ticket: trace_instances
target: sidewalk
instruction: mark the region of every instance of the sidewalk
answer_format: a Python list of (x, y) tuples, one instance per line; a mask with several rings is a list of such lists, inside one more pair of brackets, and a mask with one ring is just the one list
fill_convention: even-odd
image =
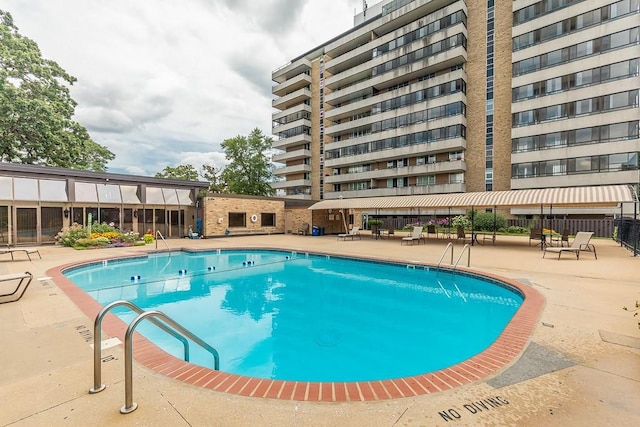
[[(128, 416), (118, 413), (124, 401), (122, 345), (103, 350), (103, 382), (109, 386), (100, 394), (88, 395), (92, 382), (92, 351), (90, 347), (93, 324), (45, 274), (51, 268), (72, 262), (144, 252), (152, 247), (121, 248), (87, 251), (58, 247), (41, 247), (42, 260), (0, 260), (0, 274), (29, 271), (37, 277), (20, 302), (0, 305), (1, 360), (0, 393), (3, 401), (0, 426), (116, 425), (173, 426), (432, 426), (436, 425), (565, 426), (600, 425), (635, 426), (640, 418), (640, 319), (621, 307), (632, 308), (640, 296), (640, 260), (609, 240), (594, 240), (599, 258), (584, 252), (578, 261), (567, 253), (558, 261), (556, 257), (543, 258), (539, 247), (528, 246), (528, 238), (499, 236), (497, 245), (471, 247), (471, 269), (504, 276), (534, 287), (546, 297), (546, 305), (527, 349), (512, 366), (485, 380), (437, 394), (364, 403), (318, 403), (249, 398), (206, 390), (167, 378), (134, 363), (134, 399), (140, 407)], [(335, 236), (272, 235), (198, 240), (168, 240), (170, 247), (214, 248), (261, 247), (362, 256), (413, 263), (438, 263), (447, 241), (429, 238), (425, 245), (401, 245), (399, 240), (376, 240), (364, 235), (361, 240), (337, 241)], [(463, 245), (454, 244), (456, 259)]]

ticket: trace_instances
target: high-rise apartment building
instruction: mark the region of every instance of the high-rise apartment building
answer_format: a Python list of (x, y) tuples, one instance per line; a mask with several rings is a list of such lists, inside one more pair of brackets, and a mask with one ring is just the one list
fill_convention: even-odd
[(273, 160), (285, 164), (275, 172), (283, 179), (273, 185), (287, 196), (311, 200), (609, 184), (638, 184), (639, 121), (640, 0), (602, 1), (573, 0), (511, 1), (477, 0), (396, 0), (379, 2), (355, 16), (353, 28), (273, 71), (274, 147), (282, 151)]

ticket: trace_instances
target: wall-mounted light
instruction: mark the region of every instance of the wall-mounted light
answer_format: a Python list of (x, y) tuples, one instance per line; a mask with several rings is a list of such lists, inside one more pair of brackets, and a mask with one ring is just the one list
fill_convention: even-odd
[(65, 218), (69, 218), (70, 212), (68, 208), (65, 208), (63, 211), (64, 216)]
[(133, 217), (136, 218), (137, 218), (138, 212), (137, 210), (133, 210)]

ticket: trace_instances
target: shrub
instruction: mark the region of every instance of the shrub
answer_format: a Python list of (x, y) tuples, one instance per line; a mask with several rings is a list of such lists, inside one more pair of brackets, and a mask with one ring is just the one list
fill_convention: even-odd
[(494, 214), (490, 212), (481, 212), (475, 214), (474, 225), (474, 229), (481, 231), (494, 231), (503, 230), (507, 227), (507, 219), (499, 215), (495, 215), (495, 230), (494, 229)]
[(128, 243), (132, 244), (138, 241), (139, 239), (139, 233), (131, 231), (126, 233), (121, 234), (120, 238), (123, 243)]
[(96, 233), (119, 232), (117, 228), (115, 227), (113, 223), (109, 224), (105, 222), (101, 223), (95, 222), (91, 225), (91, 229), (92, 233)]
[(451, 226), (455, 228), (460, 227), (467, 228), (465, 229), (471, 228), (471, 221), (464, 215), (459, 215), (451, 219)]
[(509, 226), (506, 231), (511, 234), (528, 234), (529, 232), (529, 230), (528, 229), (524, 227), (514, 226)]
[(86, 238), (78, 239), (73, 246), (76, 249), (97, 248), (107, 246), (110, 242), (108, 238), (102, 237), (95, 238), (90, 238), (92, 239)]
[(154, 238), (153, 234), (146, 234), (142, 237), (146, 245), (147, 244), (153, 243), (154, 239)]
[(64, 246), (69, 247), (73, 247), (79, 239), (83, 239), (87, 238), (88, 233), (85, 227), (74, 222), (69, 229), (60, 231), (57, 235), (56, 238), (57, 241)]

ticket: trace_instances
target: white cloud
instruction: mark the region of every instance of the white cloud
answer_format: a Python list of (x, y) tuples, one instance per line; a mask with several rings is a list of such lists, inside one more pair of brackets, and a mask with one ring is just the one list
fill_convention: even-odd
[(86, 127), (95, 141), (106, 146), (117, 155), (109, 165), (109, 171), (153, 175), (168, 166), (191, 164), (198, 169), (205, 163), (220, 168), (226, 161), (219, 145), (224, 139), (247, 134), (257, 126), (268, 136), (271, 131), (271, 72), (295, 57), (310, 50), (352, 27), (354, 8), (362, 8), (361, 0), (228, 0), (213, 2), (207, 0), (180, 2), (168, 0), (113, 0), (100, 2), (87, 0), (4, 0), (2, 8), (12, 14), (21, 34), (37, 42), (44, 56), (57, 62), (78, 80), (72, 88), (72, 95), (78, 103), (75, 119)]

